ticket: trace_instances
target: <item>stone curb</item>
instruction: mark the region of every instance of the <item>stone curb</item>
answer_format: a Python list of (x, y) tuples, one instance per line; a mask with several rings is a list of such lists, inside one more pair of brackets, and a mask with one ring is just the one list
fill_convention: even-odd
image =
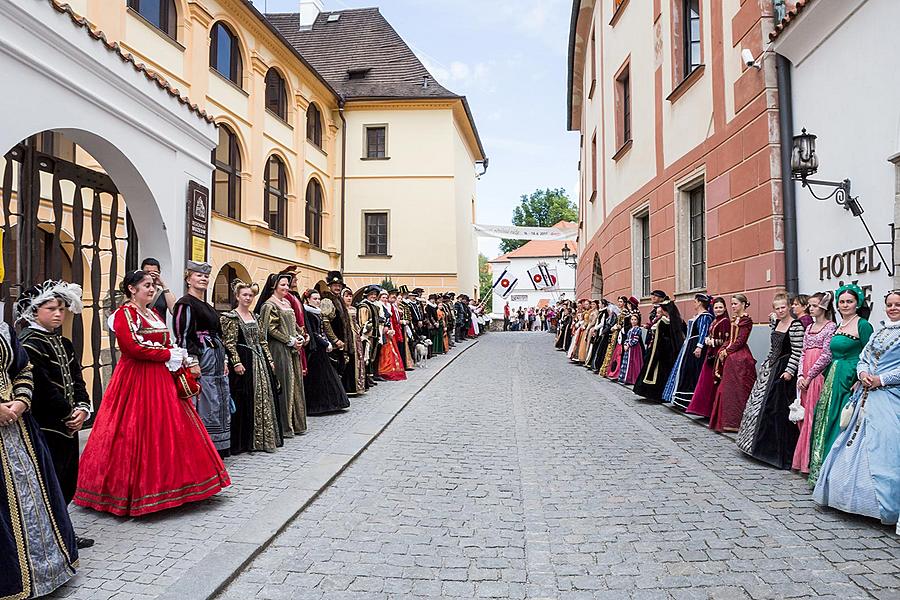
[(383, 402), (381, 409), (373, 414), (373, 421), (358, 425), (339, 439), (315, 462), (294, 472), (291, 477), (292, 482), (286, 490), (265, 506), (260, 508), (254, 518), (209, 551), (205, 557), (158, 596), (158, 600), (210, 600), (222, 592), (256, 556), (268, 547), (275, 538), (307, 507), (377, 439), (393, 421), (441, 372), (478, 343), (477, 338), (453, 355), (433, 373), (405, 400), (388, 400)]

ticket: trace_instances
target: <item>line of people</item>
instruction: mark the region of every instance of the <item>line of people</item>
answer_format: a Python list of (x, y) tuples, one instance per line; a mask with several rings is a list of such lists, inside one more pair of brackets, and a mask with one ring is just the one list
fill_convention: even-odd
[(591, 369), (600, 376), (631, 387), (638, 396), (705, 419), (714, 432), (736, 432), (737, 447), (747, 455), (779, 469), (792, 469), (808, 479), (816, 503), (878, 519), (887, 524), (897, 524), (900, 513), (900, 291), (892, 291), (883, 299), (889, 322), (876, 333), (867, 319), (870, 312), (862, 288), (850, 283), (836, 290), (789, 298), (784, 292), (774, 295), (770, 320), (770, 351), (758, 366), (748, 345), (754, 322), (747, 313), (750, 303), (745, 294), (734, 294), (727, 304), (725, 299), (697, 293), (693, 301), (693, 314), (685, 323), (676, 304), (661, 290), (653, 291), (648, 321), (644, 325), (637, 298), (620, 296), (615, 306), (605, 300), (562, 301), (557, 308), (560, 316), (555, 348), (566, 352), (571, 362)]
[[(67, 509), (70, 503), (120, 516), (137, 517), (209, 498), (232, 483), (223, 459), (243, 452), (275, 452), (285, 439), (306, 433), (308, 416), (348, 410), (351, 397), (359, 396), (380, 382), (406, 379), (406, 373), (433, 355), (446, 353), (458, 342), (480, 334), (480, 307), (464, 294), (423, 295), (424, 289), (365, 287), (354, 293), (335, 270), (313, 288), (298, 293), (294, 269), (270, 275), (263, 288), (237, 279), (231, 284), (237, 306), (220, 315), (206, 300), (212, 266), (189, 261), (183, 277), (188, 294), (177, 300), (160, 275), (159, 262), (149, 257), (139, 270), (127, 273), (118, 288), (125, 301), (108, 319), (120, 353), (95, 416), (75, 347), (61, 332), (66, 312), (80, 313), (83, 308), (81, 286), (53, 280), (23, 291), (15, 307), (15, 319), (22, 331), (0, 322), (0, 469), (0, 598), (33, 598), (46, 595), (70, 579), (78, 565), (78, 550), (92, 546), (95, 540), (75, 536)], [(93, 415), (93, 428), (80, 457), (79, 432)]]

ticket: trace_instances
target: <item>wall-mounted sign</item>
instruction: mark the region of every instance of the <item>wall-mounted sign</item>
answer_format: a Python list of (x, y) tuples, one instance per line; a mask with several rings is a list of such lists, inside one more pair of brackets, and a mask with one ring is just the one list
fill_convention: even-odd
[(209, 189), (194, 181), (190, 181), (187, 195), (186, 246), (186, 257), (196, 262), (207, 262), (209, 205)]
[(829, 256), (819, 257), (820, 281), (835, 279), (846, 277), (851, 277), (881, 270), (882, 265), (874, 245), (850, 250)]
[(528, 299), (528, 295), (512, 295), (511, 298), (512, 301), (527, 301)]

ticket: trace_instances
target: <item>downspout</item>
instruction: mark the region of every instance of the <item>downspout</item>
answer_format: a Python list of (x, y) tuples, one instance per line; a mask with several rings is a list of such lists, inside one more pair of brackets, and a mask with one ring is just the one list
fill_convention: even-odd
[(798, 265), (798, 253), (795, 186), (792, 179), (791, 166), (792, 142), (794, 131), (792, 93), (791, 62), (785, 57), (776, 53), (779, 117), (779, 126), (782, 192), (784, 223), (785, 284), (787, 294), (797, 294), (799, 290)]
[(344, 113), (345, 109), (345, 100), (342, 95), (339, 100), (339, 113), (342, 124), (342, 143), (341, 162), (341, 205), (340, 209), (341, 219), (340, 246), (340, 270), (343, 274), (345, 267), (345, 247), (346, 225), (345, 219), (346, 211), (346, 155), (347, 123), (346, 118)]

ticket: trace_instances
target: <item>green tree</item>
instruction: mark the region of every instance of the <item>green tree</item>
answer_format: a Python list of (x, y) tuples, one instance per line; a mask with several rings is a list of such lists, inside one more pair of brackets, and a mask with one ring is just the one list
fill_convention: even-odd
[(485, 314), (492, 312), (492, 302), (493, 296), (492, 292), (493, 276), (487, 257), (483, 254), (479, 254), (478, 260), (479, 262), (479, 293), (481, 301), (484, 302)]
[[(515, 207), (512, 218), (513, 224), (517, 226), (540, 227), (551, 227), (561, 221), (577, 222), (578, 217), (577, 206), (571, 201), (563, 188), (549, 189), (539, 189), (527, 196), (523, 194), (520, 198), (520, 205)], [(500, 244), (501, 252), (507, 253), (525, 244), (528, 240), (515, 240), (503, 239)]]

